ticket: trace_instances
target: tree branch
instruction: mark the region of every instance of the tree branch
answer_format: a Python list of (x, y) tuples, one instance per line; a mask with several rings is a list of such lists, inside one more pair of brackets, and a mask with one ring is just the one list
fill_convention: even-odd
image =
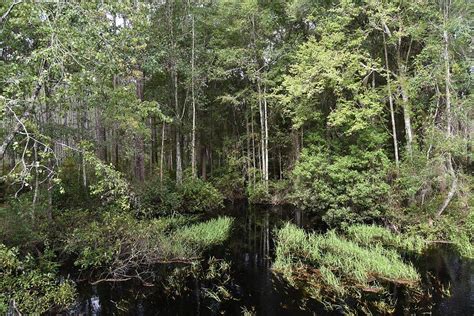
[(21, 3), (23, 1), (21, 0), (17, 1), (14, 1), (10, 6), (6, 12), (0, 17), (0, 24), (1, 24), (5, 21), (7, 17), (13, 9), (14, 7), (15, 6)]
[(16, 125), (13, 127), (5, 138), (0, 147), (0, 160), (3, 160), (6, 150), (12, 141), (15, 135), (23, 126), (22, 120), (26, 119), (30, 114), (30, 112), (32, 108), (32, 104), (36, 99), (38, 96), (42, 86), (39, 82), (36, 86), (34, 91), (29, 101), (28, 100), (28, 104), (27, 108), (23, 114), (17, 121)]

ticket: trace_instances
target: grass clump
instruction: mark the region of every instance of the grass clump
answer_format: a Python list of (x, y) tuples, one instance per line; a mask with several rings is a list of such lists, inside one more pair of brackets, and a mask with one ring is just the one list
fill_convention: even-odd
[(426, 249), (428, 245), (424, 239), (418, 236), (413, 236), (405, 234), (396, 234), (385, 228), (380, 226), (372, 225), (356, 224), (347, 227), (345, 233), (349, 239), (361, 245), (380, 245), (394, 249), (420, 253)]
[(333, 231), (323, 234), (307, 233), (303, 230), (289, 223), (276, 232), (276, 259), (273, 267), (276, 272), (281, 274), (290, 284), (305, 291), (314, 298), (324, 302), (335, 300), (343, 300), (349, 296), (356, 297), (365, 292), (384, 292), (389, 284), (401, 284), (410, 286), (418, 283), (421, 278), (412, 265), (405, 263), (399, 254), (393, 249), (387, 249), (376, 243), (369, 243), (363, 246), (357, 242), (344, 238)]

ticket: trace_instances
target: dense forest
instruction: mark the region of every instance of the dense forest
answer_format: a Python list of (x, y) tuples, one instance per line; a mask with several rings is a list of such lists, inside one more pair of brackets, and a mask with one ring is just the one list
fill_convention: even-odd
[[(398, 305), (386, 292), (395, 287), (405, 290), (409, 310), (422, 300), (424, 277), (407, 257), (420, 256), (436, 247), (447, 247), (461, 260), (472, 263), (474, 257), (473, 162), (474, 111), (471, 91), (474, 71), (472, 37), (473, 3), (466, 0), (274, 0), (241, 0), (39, 1), (4, 0), (0, 4), (0, 108), (0, 313), (11, 315), (53, 313), (73, 314), (85, 285), (129, 284), (157, 289), (164, 301), (175, 299), (196, 287), (201, 289), (199, 302), (218, 301), (224, 312), (226, 301), (238, 300), (232, 261), (221, 254), (231, 247), (230, 237), (251, 227), (237, 224), (240, 216), (227, 210), (240, 203), (267, 209), (283, 206), (312, 219), (303, 227), (298, 222), (266, 224), (258, 236), (271, 274), (307, 300), (319, 303), (327, 313), (393, 313)], [(238, 307), (243, 315), (264, 314), (259, 308), (241, 303)], [(125, 303), (102, 314), (132, 313)]]

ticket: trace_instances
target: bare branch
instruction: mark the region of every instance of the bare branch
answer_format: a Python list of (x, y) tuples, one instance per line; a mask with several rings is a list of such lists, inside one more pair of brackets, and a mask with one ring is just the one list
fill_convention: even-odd
[(39, 82), (36, 86), (32, 95), (28, 101), (28, 105), (27, 108), (21, 117), (17, 119), (17, 124), (13, 127), (5, 138), (0, 147), (0, 160), (3, 160), (6, 150), (12, 141), (16, 133), (24, 126), (22, 122), (22, 120), (23, 120), (29, 117), (31, 109), (32, 109), (32, 104), (36, 99), (38, 96), (42, 86)]

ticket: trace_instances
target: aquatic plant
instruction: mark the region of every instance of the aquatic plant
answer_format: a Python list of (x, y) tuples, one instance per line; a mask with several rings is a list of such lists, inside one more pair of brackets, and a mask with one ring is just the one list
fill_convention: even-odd
[(201, 258), (203, 251), (226, 240), (230, 232), (232, 219), (225, 217), (218, 218), (202, 223), (193, 223), (187, 218), (180, 216), (166, 217), (150, 220), (140, 220), (130, 215), (109, 213), (104, 216), (101, 221), (95, 221), (85, 227), (74, 230), (67, 240), (66, 250), (78, 257), (75, 264), (83, 270), (92, 271), (96, 276), (97, 281), (119, 281), (137, 277), (141, 279), (151, 274), (153, 265), (177, 263), (189, 264)]
[(276, 232), (276, 258), (272, 268), (292, 285), (305, 291), (312, 297), (324, 302), (333, 302), (337, 300), (343, 300), (350, 295), (355, 297), (360, 296), (362, 292), (371, 293), (385, 292), (387, 284), (396, 284), (410, 286), (416, 285), (421, 278), (412, 265), (404, 262), (401, 257), (395, 250), (382, 247), (381, 244), (368, 244), (364, 246), (340, 236), (333, 231), (324, 234), (308, 233), (292, 224), (288, 223)]
[(380, 245), (391, 248), (413, 252), (420, 253), (427, 248), (428, 244), (422, 237), (416, 235), (400, 234), (402, 233), (397, 234), (392, 232), (388, 229), (380, 226), (372, 225), (357, 224), (346, 227), (345, 232), (349, 239), (361, 245)]

